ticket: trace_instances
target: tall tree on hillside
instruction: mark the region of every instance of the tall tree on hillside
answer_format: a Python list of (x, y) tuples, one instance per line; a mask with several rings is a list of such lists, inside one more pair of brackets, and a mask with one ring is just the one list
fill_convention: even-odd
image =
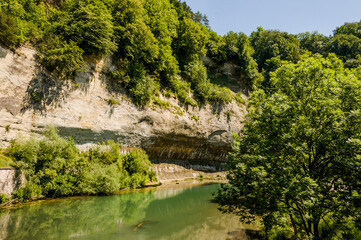
[(300, 40), (300, 44), (301, 48), (305, 49), (315, 54), (316, 53), (323, 54), (321, 55), (326, 55), (327, 45), (330, 39), (326, 36), (322, 34), (321, 34), (316, 31), (317, 32), (307, 32), (298, 34), (298, 39)]
[(85, 54), (105, 55), (113, 53), (116, 49), (116, 45), (114, 41), (114, 32), (112, 20), (112, 16), (108, 8), (100, 1), (88, 1), (78, 0), (69, 3), (69, 8), (67, 12), (63, 14), (59, 21), (54, 23), (54, 33), (62, 37), (67, 41), (73, 41), (84, 50)]
[(346, 23), (343, 25), (339, 27), (337, 27), (334, 31), (334, 35), (345, 34), (349, 35), (353, 35), (359, 38), (361, 38), (361, 20), (360, 22)]
[(263, 69), (267, 60), (276, 57), (282, 60), (286, 60), (294, 62), (300, 59), (300, 44), (298, 39), (294, 35), (274, 30), (264, 30), (263, 28), (259, 27), (257, 31), (251, 34), (251, 43), (255, 51), (253, 56), (257, 62), (260, 69)]
[(349, 34), (350, 35), (342, 34), (338, 34), (334, 36), (333, 36), (327, 46), (328, 50), (328, 52), (332, 52), (334, 53), (345, 62), (350, 59), (354, 59), (358, 56), (357, 55), (361, 54), (361, 39), (353, 35)]
[(138, 0), (117, 0), (113, 11), (116, 41), (118, 45), (117, 55), (121, 58), (130, 61), (136, 61), (149, 66), (155, 62), (159, 55), (159, 49), (158, 42), (152, 32), (150, 27), (146, 24), (147, 14), (146, 10), (144, 8), (144, 1)]

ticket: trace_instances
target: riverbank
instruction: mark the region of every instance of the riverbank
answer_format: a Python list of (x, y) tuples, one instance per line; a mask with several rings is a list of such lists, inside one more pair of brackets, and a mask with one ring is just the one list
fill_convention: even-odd
[(37, 203), (27, 204), (17, 208), (0, 211), (0, 239), (40, 239), (45, 237), (49, 239), (156, 239), (213, 239), (217, 240), (230, 239), (244, 239), (246, 226), (242, 225), (237, 216), (220, 213), (217, 209), (217, 204), (211, 201), (213, 192), (217, 191), (219, 184), (204, 184), (197, 181), (185, 181), (180, 183), (165, 184), (155, 188), (139, 189), (108, 196), (73, 197), (46, 201), (38, 201)]
[[(190, 169), (174, 164), (169, 164), (164, 163), (160, 164), (153, 164), (152, 168), (157, 174), (158, 182), (150, 182), (143, 187), (138, 188), (134, 189), (123, 189), (111, 195), (133, 192), (142, 191), (151, 191), (157, 189), (180, 188), (187, 186), (198, 186), (206, 184), (215, 183), (222, 183), (226, 182), (226, 171), (216, 172), (206, 172)], [(22, 202), (16, 199), (12, 199), (7, 202), (0, 205), (0, 211), (6, 209), (11, 209), (24, 207), (32, 205), (48, 203), (59, 201), (66, 199), (76, 199), (80, 198), (89, 197), (89, 195), (82, 196), (73, 196), (54, 198), (39, 197), (35, 197), (31, 199), (27, 202)], [(10, 183), (8, 178), (7, 185), (13, 185), (20, 180), (13, 177), (14, 182)], [(9, 167), (8, 171), (12, 170)], [(17, 171), (13, 169), (13, 172)], [(0, 186), (0, 190), (1, 188), (4, 186)], [(0, 185), (3, 184), (1, 181)]]
[[(225, 176), (226, 172), (218, 172), (216, 177), (211, 177), (216, 173), (205, 173), (204, 177), (187, 177), (179, 179), (165, 180), (161, 182), (151, 182), (148, 184), (146, 186), (134, 189), (122, 189), (118, 191), (113, 194), (107, 196), (122, 194), (133, 193), (138, 192), (153, 191), (159, 189), (164, 189), (162, 190), (171, 189), (179, 189), (190, 188), (210, 184), (223, 183), (227, 182)], [(27, 202), (22, 202), (16, 199), (12, 199), (7, 202), (0, 205), (0, 212), (4, 210), (15, 209), (29, 206), (45, 204), (53, 203), (59, 201), (80, 199), (90, 197), (96, 197), (94, 196), (88, 196), (85, 195), (81, 196), (71, 196), (55, 198), (35, 197)], [(189, 174), (195, 172), (200, 173), (199, 171), (193, 171), (191, 170)], [(222, 177), (217, 176), (218, 175)]]

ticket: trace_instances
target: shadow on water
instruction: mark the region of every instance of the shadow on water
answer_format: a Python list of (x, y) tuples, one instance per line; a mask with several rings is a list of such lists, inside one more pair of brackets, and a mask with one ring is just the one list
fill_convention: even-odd
[(0, 239), (123, 239), (247, 239), (245, 232), (237, 217), (229, 215), (222, 215), (217, 209), (216, 204), (210, 202), (212, 192), (217, 189), (219, 185), (206, 185), (199, 187), (182, 187), (167, 189), (161, 189), (108, 196), (100, 197), (90, 197), (75, 199), (65, 199), (44, 204), (28, 206), (18, 209), (0, 211)]

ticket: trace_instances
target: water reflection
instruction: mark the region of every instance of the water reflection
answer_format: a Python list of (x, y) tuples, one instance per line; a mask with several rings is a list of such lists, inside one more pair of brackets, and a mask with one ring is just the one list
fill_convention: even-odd
[(215, 204), (210, 202), (212, 192), (216, 190), (217, 185), (207, 185), (199, 187), (182, 187), (124, 194), (102, 197), (90, 197), (78, 199), (68, 199), (40, 205), (34, 205), (12, 210), (7, 210), (0, 212), (0, 239), (247, 239), (237, 217), (228, 215), (221, 215), (216, 208)]

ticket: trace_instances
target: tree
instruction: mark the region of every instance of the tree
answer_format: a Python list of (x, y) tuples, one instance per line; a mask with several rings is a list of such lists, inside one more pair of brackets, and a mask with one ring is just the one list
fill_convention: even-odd
[(343, 25), (339, 27), (337, 27), (334, 31), (334, 35), (342, 34), (353, 35), (359, 38), (361, 38), (361, 20), (360, 22), (346, 23)]
[(346, 61), (350, 59), (354, 59), (357, 58), (357, 55), (361, 54), (361, 39), (353, 35), (339, 34), (337, 34), (332, 38), (328, 44), (328, 51), (334, 53), (345, 62)]
[(311, 32), (313, 33), (307, 32), (298, 34), (298, 39), (300, 40), (300, 44), (301, 48), (306, 49), (314, 53), (326, 54), (326, 47), (329, 40), (330, 40), (329, 37), (319, 33), (317, 31), (315, 32)]
[(243, 222), (250, 222), (260, 216), (270, 239), (357, 239), (351, 228), (360, 221), (361, 213), (360, 203), (361, 184), (359, 180), (361, 169), (361, 83), (352, 71), (344, 69), (342, 63), (334, 54), (325, 59), (317, 55), (313, 57), (303, 56), (298, 64), (286, 62), (271, 75), (271, 92), (266, 94), (262, 89), (253, 93), (248, 107), (249, 111), (240, 137), (233, 145), (233, 151), (230, 155), (230, 164), (231, 170), (228, 176), (229, 184), (223, 185), (215, 197), (223, 211), (238, 214)]
[(263, 79), (262, 75), (258, 72), (258, 67), (256, 62), (252, 57), (253, 52), (254, 54), (254, 50), (250, 44), (250, 40), (249, 39), (245, 34), (241, 33), (240, 33), (238, 37), (237, 45), (238, 53), (238, 64), (240, 65), (240, 69), (245, 76), (246, 76), (248, 81), (247, 84), (250, 89), (254, 89)]
[(148, 65), (154, 63), (158, 57), (159, 53), (159, 47), (156, 39), (151, 31), (150, 27), (146, 25), (145, 20), (147, 14), (145, 10), (143, 1), (137, 0), (124, 0), (120, 1), (117, 1), (114, 10), (114, 20), (116, 40), (118, 47), (117, 55), (121, 58), (131, 61), (135, 60)]
[(76, 72), (82, 69), (85, 65), (83, 58), (84, 51), (80, 48), (72, 41), (68, 42), (62, 41), (57, 37), (52, 38), (48, 38), (46, 43), (44, 42), (38, 47), (39, 51), (37, 58), (40, 64), (44, 67), (49, 71), (53, 73), (58, 77), (63, 78), (70, 78), (74, 76)]
[(177, 11), (174, 9), (174, 5), (167, 0), (149, 0), (145, 2), (144, 7), (148, 14), (146, 21), (147, 24), (150, 28), (155, 37), (159, 42), (159, 57), (154, 67), (163, 77), (167, 77), (169, 78), (177, 75), (178, 71), (178, 63), (175, 57), (174, 57), (171, 45), (174, 38), (177, 37), (177, 29), (179, 24)]
[(18, 46), (20, 43), (19, 35), (20, 29), (19, 31), (18, 25), (15, 18), (4, 13), (5, 12), (0, 12), (0, 43), (5, 44), (3, 45), (11, 47), (14, 46)]
[(300, 44), (298, 39), (294, 35), (274, 30), (269, 31), (259, 27), (257, 31), (251, 34), (251, 43), (255, 50), (255, 52), (253, 56), (257, 62), (260, 70), (264, 68), (264, 65), (267, 60), (276, 57), (280, 57), (281, 60), (293, 61), (294, 62), (299, 60), (300, 54)]
[(206, 46), (207, 41), (208, 43), (208, 38), (209, 34), (207, 28), (189, 18), (184, 18), (180, 23), (178, 30), (178, 38), (174, 42), (175, 48), (174, 52), (175, 52), (178, 58), (178, 62), (184, 65), (194, 60), (197, 60), (201, 56), (205, 56), (207, 51)]
[(105, 55), (113, 53), (116, 49), (116, 45), (114, 42), (114, 32), (111, 13), (101, 1), (86, 1), (78, 0), (73, 2), (69, 2), (70, 6), (63, 15), (59, 17), (58, 22), (54, 21), (54, 34), (62, 36), (65, 40), (74, 42), (84, 50), (85, 54)]

